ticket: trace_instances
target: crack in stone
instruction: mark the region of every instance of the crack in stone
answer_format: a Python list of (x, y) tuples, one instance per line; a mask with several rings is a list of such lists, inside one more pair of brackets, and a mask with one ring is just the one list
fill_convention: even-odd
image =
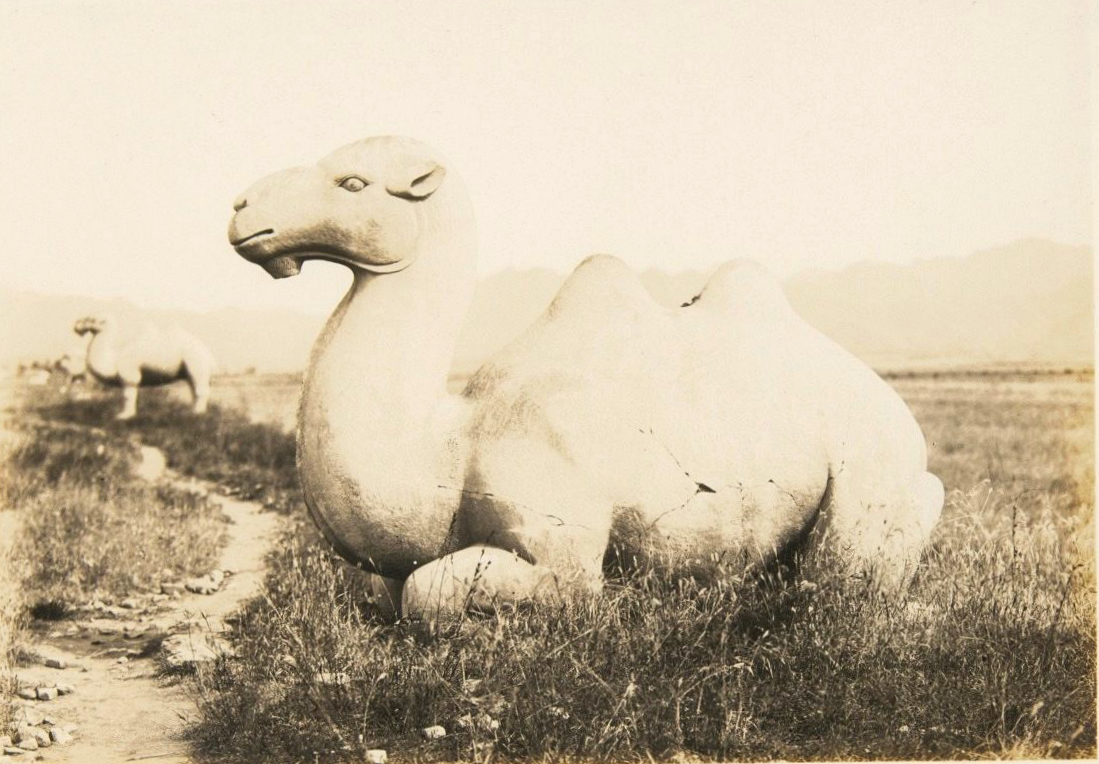
[(716, 493), (716, 490), (708, 485), (695, 479), (684, 467), (680, 461), (667, 445), (657, 436), (651, 426), (647, 429), (639, 427), (638, 430), (643, 435), (647, 434), (657, 442), (673, 460), (680, 471), (689, 479), (694, 483), (697, 488), (696, 493)]

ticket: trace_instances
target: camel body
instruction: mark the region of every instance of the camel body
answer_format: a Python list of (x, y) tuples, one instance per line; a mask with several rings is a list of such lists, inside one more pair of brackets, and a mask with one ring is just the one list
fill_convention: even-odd
[(126, 337), (114, 321), (88, 318), (77, 322), (73, 330), (80, 335), (91, 334), (85, 361), (86, 370), (103, 385), (123, 388), (124, 405), (117, 418), (130, 419), (136, 414), (137, 395), (139, 387), (150, 387), (185, 381), (191, 389), (194, 411), (201, 414), (206, 411), (214, 362), (213, 356), (203, 343), (191, 334), (175, 325), (161, 327), (144, 323), (133, 336)]
[[(926, 445), (918, 426), (901, 399), (865, 365), (803, 322), (789, 306), (776, 282), (757, 264), (738, 260), (719, 269), (693, 304), (670, 311), (655, 304), (635, 275), (613, 257), (590, 257), (572, 274), (543, 317), (475, 375), (460, 396), (445, 395), (446, 374), (474, 281), (472, 216), (458, 180), (420, 143), (388, 138), (354, 143), (307, 169), (288, 171), (261, 181), (239, 200), (229, 237), (240, 253), (277, 276), (294, 275), (303, 259), (322, 258), (352, 266), (355, 281), (316, 343), (305, 382), (299, 419), (299, 470), (308, 508), (339, 553), (380, 575), (387, 594), (411, 614), (454, 612), (463, 607), (599, 587), (607, 557), (652, 559), (681, 572), (700, 573), (722, 560), (748, 567), (766, 562), (794, 544), (831, 545), (852, 568), (869, 571), (886, 587), (908, 581), (942, 507), (942, 485), (926, 468)], [(347, 193), (340, 177), (368, 178)]]

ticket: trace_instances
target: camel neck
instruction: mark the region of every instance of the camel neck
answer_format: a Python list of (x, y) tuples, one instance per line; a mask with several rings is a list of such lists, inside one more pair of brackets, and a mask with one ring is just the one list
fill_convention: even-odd
[(469, 253), (454, 251), (453, 240), (447, 252), (437, 248), (420, 251), (409, 267), (394, 274), (376, 274), (356, 270), (350, 289), (328, 321), (315, 346), (304, 390), (300, 425), (303, 431), (326, 431), (342, 441), (341, 433), (363, 447), (368, 441), (391, 447), (425, 433), (428, 423), (446, 401), (446, 383), (457, 340), (474, 285), (473, 261)]
[(112, 378), (117, 372), (117, 360), (115, 350), (115, 329), (110, 325), (100, 331), (92, 334), (86, 349), (85, 364), (98, 378)]

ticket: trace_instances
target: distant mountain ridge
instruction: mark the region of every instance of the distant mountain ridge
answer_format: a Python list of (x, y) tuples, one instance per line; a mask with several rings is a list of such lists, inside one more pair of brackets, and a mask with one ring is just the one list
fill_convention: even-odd
[[(878, 368), (925, 364), (1048, 363), (1053, 364), (1093, 364), (1094, 355), (1092, 250), (1039, 240), (1024, 240), (959, 258), (939, 258), (906, 264), (859, 263), (839, 271), (808, 271), (783, 283), (794, 308), (819, 330)], [(143, 310), (124, 300), (29, 294), (0, 289), (0, 366), (11, 367), (21, 361), (56, 357), (81, 346), (70, 330), (75, 319), (86, 315), (110, 314), (127, 323), (142, 318), (161, 323), (176, 322), (208, 342), (224, 371), (293, 371), (302, 369), (325, 318), (290, 310), (244, 310), (228, 308), (206, 313), (177, 310)], [(479, 283), (460, 340), (453, 368), (467, 374), (524, 330), (548, 305), (567, 275), (543, 269), (500, 271)], [(705, 283), (709, 272), (647, 270), (639, 276), (658, 302), (672, 308), (690, 299)]]

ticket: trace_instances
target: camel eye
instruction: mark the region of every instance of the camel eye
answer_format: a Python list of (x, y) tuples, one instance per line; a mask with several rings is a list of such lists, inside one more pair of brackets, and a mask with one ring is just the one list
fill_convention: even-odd
[(340, 181), (339, 186), (344, 189), (351, 192), (358, 192), (364, 189), (368, 184), (366, 181), (359, 177), (355, 176), (350, 176)]

